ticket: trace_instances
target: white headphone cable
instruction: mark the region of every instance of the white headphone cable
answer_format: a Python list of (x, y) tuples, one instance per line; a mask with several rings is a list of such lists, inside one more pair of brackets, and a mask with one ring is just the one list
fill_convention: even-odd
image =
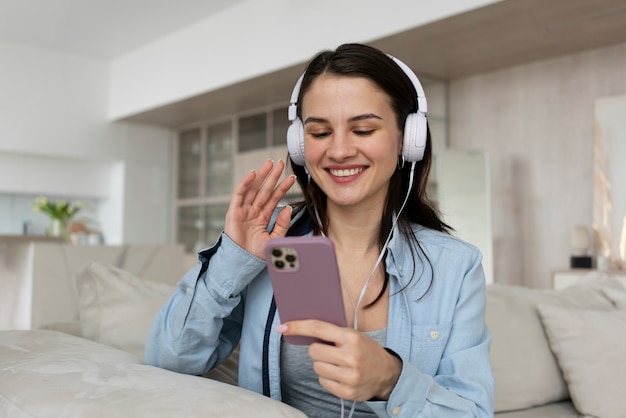
[(362, 289), (359, 297), (356, 304), (355, 309), (355, 313), (354, 330), (358, 329), (358, 308), (365, 294), (365, 292), (377, 268), (382, 260), (391, 238), (392, 238), (394, 229), (396, 228), (400, 215), (404, 209), (409, 198), (414, 179), (414, 174), (415, 162), (412, 162), (409, 181), (409, 185), (407, 193), (399, 211), (395, 217), (392, 227), (389, 233), (373, 269), (370, 274)]

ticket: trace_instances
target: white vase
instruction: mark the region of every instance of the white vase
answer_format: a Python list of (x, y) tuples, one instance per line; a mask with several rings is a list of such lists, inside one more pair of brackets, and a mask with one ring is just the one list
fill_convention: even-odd
[(69, 233), (68, 222), (69, 221), (55, 218), (51, 218), (49, 226), (47, 230), (47, 234), (53, 237), (57, 237), (67, 241), (69, 240)]

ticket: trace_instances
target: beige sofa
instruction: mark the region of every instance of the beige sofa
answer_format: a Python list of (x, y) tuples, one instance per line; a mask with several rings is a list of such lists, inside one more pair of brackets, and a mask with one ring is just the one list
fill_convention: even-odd
[[(0, 417), (88, 416), (92, 417), (137, 416), (304, 417), (301, 413), (288, 406), (232, 385), (237, 379), (236, 355), (209, 374), (208, 378), (182, 375), (142, 364), (144, 339), (153, 316), (174, 289), (174, 285), (143, 280), (126, 271), (106, 264), (89, 263), (76, 274), (76, 288), (62, 300), (46, 300), (41, 303), (64, 304), (64, 310), (75, 313), (60, 322), (44, 325), (45, 329), (0, 331)], [(487, 321), (493, 335), (491, 355), (496, 387), (495, 410), (498, 418), (595, 416), (605, 418), (625, 416), (626, 358), (626, 290), (617, 282), (594, 276), (575, 286), (557, 291), (498, 285), (488, 286)]]
[(492, 334), (491, 359), (495, 382), (495, 410), (497, 418), (552, 418), (585, 416), (605, 418), (626, 417), (626, 289), (617, 281), (598, 274), (592, 274), (570, 287), (561, 290), (535, 289), (495, 284), (487, 287), (487, 322)]
[[(152, 318), (174, 290), (174, 285), (144, 280), (114, 266), (92, 262), (81, 269), (76, 276), (76, 288), (60, 298), (41, 300), (41, 309), (52, 311), (55, 305), (73, 314), (34, 330), (0, 330), (0, 418), (43, 417), (183, 417), (223, 417), (304, 418), (304, 414), (287, 405), (233, 385), (237, 377), (235, 359), (231, 358), (206, 378), (179, 374), (142, 364), (144, 343)], [(174, 283), (180, 277), (172, 277)]]

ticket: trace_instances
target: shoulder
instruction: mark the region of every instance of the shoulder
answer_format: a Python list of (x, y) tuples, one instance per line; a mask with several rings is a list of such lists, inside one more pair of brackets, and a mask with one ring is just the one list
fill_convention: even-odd
[[(413, 258), (416, 262), (414, 274), (426, 273), (427, 277), (432, 277), (434, 292), (440, 291), (451, 297), (456, 298), (461, 289), (468, 286), (473, 288), (482, 286), (484, 282), (484, 273), (482, 267), (482, 254), (476, 246), (462, 239), (451, 234), (426, 228), (419, 225), (412, 225), (417, 244), (410, 246), (414, 248)], [(404, 258), (405, 266), (408, 260)]]
[[(475, 300), (478, 308), (485, 304), (485, 278), (482, 263), (482, 254), (476, 246), (454, 235), (426, 228), (419, 225), (412, 225), (418, 248), (416, 258), (417, 264), (413, 273), (418, 278), (424, 273), (432, 279), (429, 292), (432, 298), (440, 303), (452, 303), (456, 306), (457, 301), (469, 299)], [(422, 290), (424, 285), (417, 285), (417, 289)]]
[(432, 256), (454, 256), (455, 259), (464, 258), (481, 260), (482, 256), (479, 249), (474, 245), (461, 239), (449, 233), (438, 231), (424, 227), (418, 224), (412, 224), (411, 228), (419, 244), (427, 255)]

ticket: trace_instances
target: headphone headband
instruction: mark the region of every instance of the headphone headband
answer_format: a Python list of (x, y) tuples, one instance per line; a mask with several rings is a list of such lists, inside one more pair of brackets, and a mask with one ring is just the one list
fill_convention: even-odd
[(297, 116), (297, 106), (298, 98), (301, 86), (305, 73), (301, 74), (296, 83), (292, 92), (290, 103), (288, 110), (288, 119), (293, 122)]
[(425, 116), (427, 113), (427, 103), (424, 91), (422, 86), (419, 80), (414, 72), (403, 62), (392, 55), (386, 54), (389, 57), (398, 65), (409, 78), (416, 89), (418, 105), (418, 110), (416, 111), (423, 113)]

